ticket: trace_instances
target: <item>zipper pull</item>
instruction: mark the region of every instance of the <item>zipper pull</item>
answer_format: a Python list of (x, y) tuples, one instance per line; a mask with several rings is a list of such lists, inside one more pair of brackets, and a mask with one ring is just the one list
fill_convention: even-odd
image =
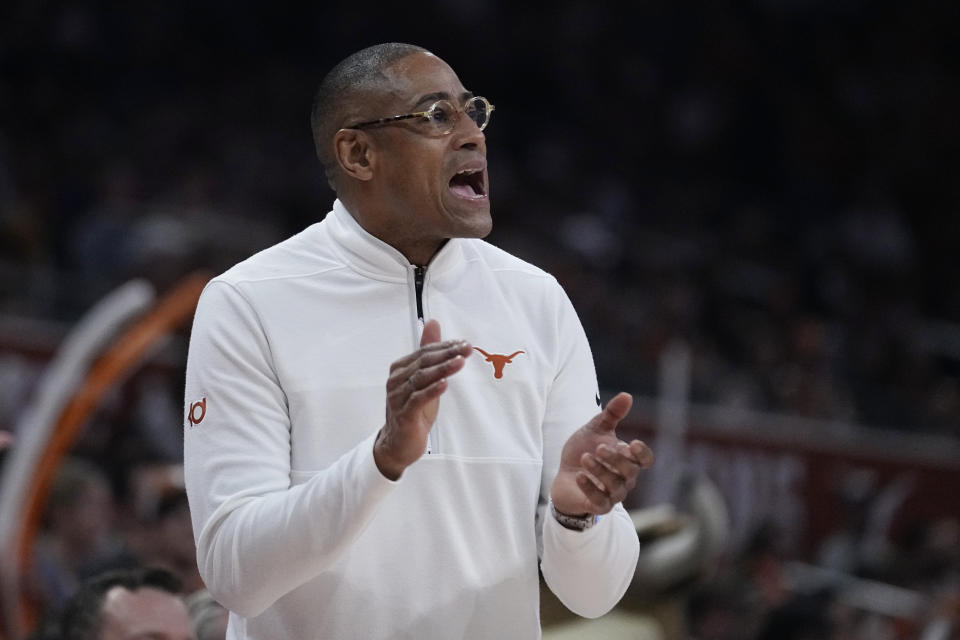
[(414, 270), (414, 276), (415, 292), (417, 316), (420, 322), (421, 330), (424, 323), (424, 319), (422, 299), (426, 268), (422, 266), (416, 266)]

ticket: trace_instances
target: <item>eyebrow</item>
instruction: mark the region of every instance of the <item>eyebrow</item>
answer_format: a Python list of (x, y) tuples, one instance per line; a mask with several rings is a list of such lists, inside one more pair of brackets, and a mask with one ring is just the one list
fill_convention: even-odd
[[(446, 92), (436, 92), (422, 95), (413, 107), (416, 107), (426, 104), (431, 104), (440, 100), (451, 100), (451, 95)], [(470, 91), (464, 91), (460, 96), (461, 102), (465, 102), (470, 98), (474, 97), (474, 93)]]

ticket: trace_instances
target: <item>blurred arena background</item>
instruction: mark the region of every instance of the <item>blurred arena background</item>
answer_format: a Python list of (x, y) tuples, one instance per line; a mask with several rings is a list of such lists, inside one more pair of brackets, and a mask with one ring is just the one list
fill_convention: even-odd
[(330, 3), (14, 1), (0, 5), (0, 444), (6, 490), (50, 369), (68, 336), (97, 304), (132, 280), (154, 292), (132, 306), (71, 387), (79, 388), (113, 345), (173, 292), (185, 297), (140, 339), (55, 447), (41, 437), (42, 465), (24, 475), (32, 507), (8, 511), (0, 578), (18, 577), (5, 591), (3, 636), (15, 639), (20, 622), (37, 631), (81, 580), (108, 566), (158, 563), (178, 571), (192, 592), (203, 588), (193, 564), (193, 545), (179, 470), (191, 274), (202, 279), (322, 218), (333, 200), (313, 151), (308, 119), (312, 92), (325, 71), (347, 54), (377, 41), (407, 41), (426, 46), (449, 62), (471, 89), (497, 104), (487, 136), (495, 226), (490, 240), (555, 274), (568, 291), (590, 336), (603, 389), (632, 391), (639, 398), (624, 436), (641, 433), (657, 451), (658, 465), (632, 503), (649, 568), (607, 619), (586, 623), (568, 619), (547, 596), (544, 602), (545, 637), (944, 639), (960, 636), (960, 193), (960, 65), (958, 3), (781, 0), (602, 3), (572, 0), (549, 3), (463, 2)]

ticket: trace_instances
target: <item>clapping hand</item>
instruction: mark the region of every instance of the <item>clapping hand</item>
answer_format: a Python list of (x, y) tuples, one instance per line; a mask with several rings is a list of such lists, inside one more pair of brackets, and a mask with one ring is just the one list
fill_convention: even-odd
[(395, 480), (399, 478), (405, 468), (417, 460), (424, 452), (429, 434), (438, 414), (439, 398), (447, 388), (447, 377), (461, 370), (465, 360), (472, 352), (472, 346), (464, 340), (441, 341), (440, 324), (435, 320), (429, 320), (424, 326), (419, 349), (391, 364), (389, 377), (386, 385), (387, 393), (386, 420), (374, 444), (374, 460), (385, 477)]
[(563, 448), (559, 470), (551, 488), (551, 498), (558, 512), (569, 515), (578, 516), (608, 513), (617, 503), (622, 501), (635, 486), (641, 470), (649, 468), (653, 462), (653, 452), (640, 439), (627, 443), (617, 439), (615, 429), (629, 411), (632, 404), (632, 397), (626, 393), (620, 393), (608, 402), (604, 409), (569, 438)]

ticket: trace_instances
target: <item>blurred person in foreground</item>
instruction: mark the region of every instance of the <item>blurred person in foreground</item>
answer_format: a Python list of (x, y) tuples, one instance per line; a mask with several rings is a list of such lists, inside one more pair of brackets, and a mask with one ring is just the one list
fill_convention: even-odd
[(64, 640), (196, 640), (186, 604), (181, 598), (181, 584), (174, 575), (164, 570), (137, 568), (106, 573), (89, 580), (71, 597), (60, 617), (59, 639)]
[(220, 603), (219, 604), (205, 588), (190, 595), (186, 601), (188, 611), (196, 633), (197, 640), (225, 640), (229, 613)]
[(633, 401), (620, 393), (601, 410), (592, 354), (575, 310), (554, 277), (480, 240), (492, 230), (484, 132), (494, 107), (466, 89), (446, 62), (417, 46), (386, 43), (357, 52), (333, 68), (317, 90), (312, 120), (317, 151), (337, 198), (325, 220), (235, 266), (208, 285), (199, 302), (191, 340), (186, 382), (185, 471), (201, 575), (214, 597), (231, 611), (227, 638), (539, 638), (537, 558), (547, 584), (568, 608), (586, 617), (602, 616), (616, 604), (632, 579), (640, 545), (632, 522), (621, 503), (653, 456), (641, 441), (621, 442), (614, 431)]

